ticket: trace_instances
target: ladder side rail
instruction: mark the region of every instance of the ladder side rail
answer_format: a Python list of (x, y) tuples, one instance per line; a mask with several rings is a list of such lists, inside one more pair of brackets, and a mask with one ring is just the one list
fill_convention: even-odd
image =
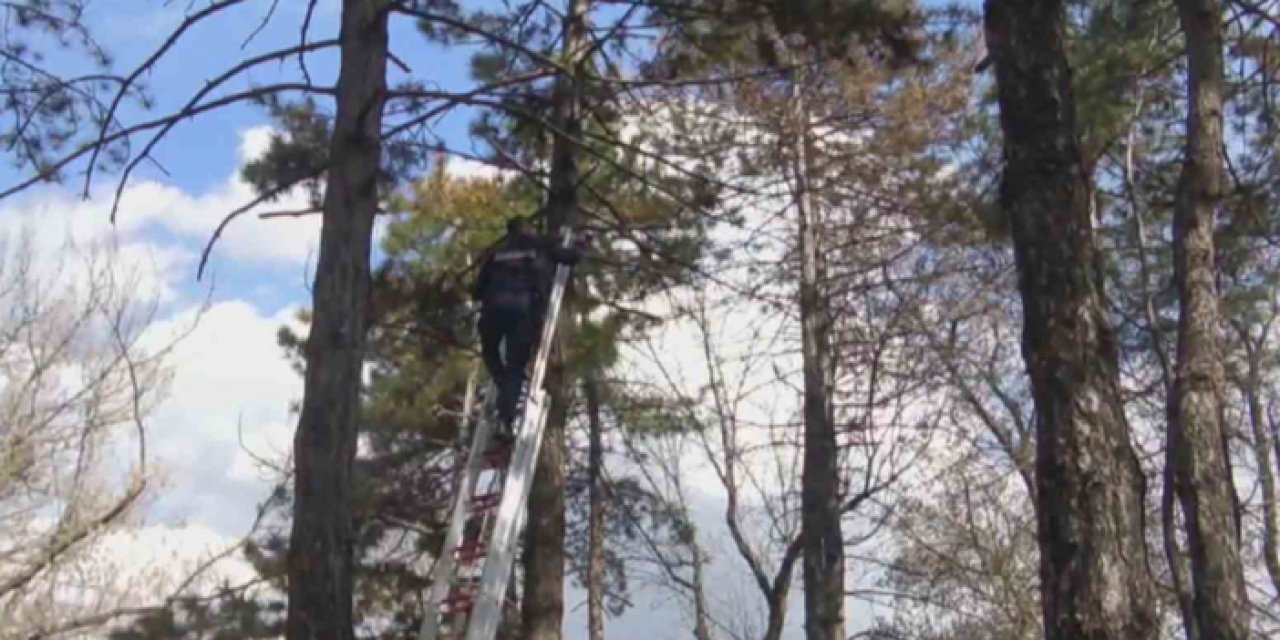
[[(467, 521), (470, 503), (481, 469), (481, 465), (492, 427), (492, 421), (489, 417), (491, 406), (486, 406), (481, 409), (480, 417), (477, 421), (463, 476), (454, 501), (449, 527), (441, 554), (437, 559), (438, 567), (424, 611), (423, 620), (418, 636), (419, 640), (438, 640), (443, 619), (442, 604), (447, 595), (457, 570), (454, 552), (461, 542)], [(491, 385), (489, 398), (495, 397), (495, 391)]]
[(472, 421), (471, 417), (475, 407), (475, 399), (478, 382), (479, 373), (482, 365), (477, 361), (473, 366), (468, 378), (464, 394), (464, 399), (462, 411), (462, 420), (461, 424), (465, 438), (466, 433), (466, 429), (470, 426)]
[[(517, 452), (513, 458), (512, 480), (507, 485), (496, 518), (492, 535), (492, 550), (484, 565), (478, 597), (466, 630), (465, 640), (494, 640), (500, 623), (514, 566), (515, 553), (527, 513), (526, 508), (540, 448), (541, 436), (548, 413), (549, 403), (545, 401), (545, 392), (538, 391), (536, 398), (530, 396), (529, 403), (536, 412), (529, 426), (536, 427), (537, 441), (533, 440), (534, 434), (530, 433), (524, 456)], [(516, 478), (515, 464), (521, 464), (522, 477)]]
[[(514, 551), (528, 498), (547, 416), (548, 408), (542, 384), (571, 270), (568, 265), (558, 265), (532, 375), (529, 380), (529, 391), (497, 516), (490, 547), (490, 555), (485, 563), (479, 597), (468, 625), (466, 640), (493, 640), (500, 620), (503, 601), (513, 567)], [(567, 246), (571, 240), (571, 234), (566, 230), (564, 241)]]

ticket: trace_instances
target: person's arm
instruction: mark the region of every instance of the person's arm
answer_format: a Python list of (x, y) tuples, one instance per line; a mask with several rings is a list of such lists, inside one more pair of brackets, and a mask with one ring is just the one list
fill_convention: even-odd
[(554, 261), (563, 264), (570, 265), (574, 265), (581, 260), (584, 254), (584, 248), (582, 240), (575, 241), (570, 247), (564, 247), (557, 241), (553, 241), (549, 239), (543, 239), (545, 249)]

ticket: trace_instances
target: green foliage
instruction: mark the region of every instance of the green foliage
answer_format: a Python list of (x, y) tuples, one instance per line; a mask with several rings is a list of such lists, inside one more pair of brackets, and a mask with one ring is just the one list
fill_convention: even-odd
[(307, 191), (313, 206), (320, 207), (322, 176), (328, 161), (331, 118), (320, 111), (311, 97), (297, 103), (285, 103), (274, 97), (263, 101), (276, 123), (277, 130), (271, 133), (267, 149), (261, 157), (246, 164), (241, 170), (242, 178), (262, 194), (282, 194), (295, 185), (302, 185)]
[[(1151, 100), (1149, 88), (1168, 78), (1173, 71), (1172, 63), (1181, 53), (1181, 42), (1170, 36), (1175, 32), (1177, 11), (1169, 0), (1151, 3), (1128, 0), (1107, 0), (1106, 2), (1083, 4), (1075, 11), (1074, 32), (1068, 40), (1068, 55), (1072, 62), (1082, 151), (1088, 164), (1094, 164), (1100, 156), (1108, 151), (1129, 128), (1139, 99)], [(1176, 103), (1178, 99), (1176, 92), (1157, 96), (1155, 100)]]
[[(141, 82), (122, 88), (121, 78), (111, 72), (112, 57), (93, 35), (85, 16), (90, 0), (13, 0), (0, 4), (0, 15), (4, 21), (4, 38), (0, 45), (0, 56), (6, 62), (0, 66), (0, 102), (4, 107), (4, 117), (0, 121), (0, 142), (13, 165), (47, 181), (65, 178), (53, 169), (61, 155), (82, 145), (95, 143), (103, 129), (109, 132), (119, 128), (119, 122), (106, 122), (108, 107), (120, 91), (122, 104), (150, 108), (152, 99)], [(104, 144), (97, 158), (102, 168), (114, 169), (123, 163), (129, 151), (126, 141)], [(67, 67), (66, 60), (78, 62)], [(75, 73), (62, 73), (65, 67)]]
[(677, 35), (647, 69), (653, 76), (688, 77), (716, 67), (778, 68), (794, 65), (788, 49), (798, 42), (826, 60), (854, 60), (867, 55), (895, 66), (917, 60), (922, 47), (921, 16), (911, 0), (682, 0), (675, 2), (665, 2), (655, 7), (653, 21), (669, 26)]

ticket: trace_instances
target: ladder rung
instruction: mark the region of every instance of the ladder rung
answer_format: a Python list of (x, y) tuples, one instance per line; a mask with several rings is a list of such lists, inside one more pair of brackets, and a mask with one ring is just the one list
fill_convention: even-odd
[(484, 544), (478, 541), (467, 541), (456, 549), (454, 553), (455, 558), (459, 563), (469, 564), (482, 557), (488, 554)]
[(497, 449), (493, 449), (484, 453), (483, 460), (485, 464), (484, 469), (490, 469), (503, 468), (509, 465), (511, 451), (509, 447), (504, 446)]
[(501, 498), (501, 492), (490, 493), (478, 495), (473, 498), (470, 505), (471, 511), (484, 511), (491, 510), (497, 507)]
[(473, 593), (453, 591), (441, 603), (442, 609), (448, 612), (466, 611), (472, 609), (475, 603), (475, 598)]

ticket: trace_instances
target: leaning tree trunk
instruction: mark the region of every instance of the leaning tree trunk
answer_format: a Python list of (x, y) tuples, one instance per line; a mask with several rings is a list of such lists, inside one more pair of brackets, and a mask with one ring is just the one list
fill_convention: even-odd
[(1089, 178), (1078, 148), (1071, 76), (1064, 49), (1065, 8), (1062, 0), (987, 0), (985, 10), (987, 44), (994, 61), (1002, 127), (1005, 139), (1001, 204), (1011, 223), (1024, 315), (1023, 350), (1037, 412), (1036, 499), (1045, 640), (1140, 640), (1157, 637), (1156, 601), (1147, 565), (1143, 520), (1143, 475), (1130, 441), (1119, 394), (1116, 345), (1103, 305), (1104, 293), (1089, 200)]
[(339, 640), (352, 637), (352, 530), (349, 500), (352, 466), (356, 448), (361, 368), (365, 348), (371, 236), (377, 209), (383, 103), (386, 94), (385, 63), (388, 43), (387, 14), (384, 0), (344, 0), (341, 21), (341, 60), (322, 221), (321, 243), (313, 289), (313, 317), (305, 349), (306, 371), (303, 403), (294, 442), (295, 502), (288, 558), (289, 597), (286, 630), (288, 640)]
[[(546, 385), (550, 398), (549, 415), (528, 506), (524, 586), (522, 609), (522, 637), (526, 640), (560, 640), (563, 615), (565, 500), (565, 428), (571, 395), (563, 361), (563, 350), (557, 344), (547, 370)], [(581, 130), (580, 97), (577, 79), (562, 74), (557, 78), (552, 97), (552, 122), (559, 130), (553, 133), (549, 196), (546, 209), (548, 229), (557, 239), (564, 226), (571, 225), (578, 202), (578, 171), (575, 144)], [(571, 0), (564, 22), (563, 51), (576, 75), (582, 70), (587, 49), (586, 18), (589, 7), (589, 0)], [(566, 332), (571, 330), (572, 286), (564, 296), (556, 341), (563, 344)]]
[(1218, 341), (1219, 317), (1214, 238), (1215, 214), (1220, 201), (1223, 178), (1222, 143), (1223, 74), (1222, 7), (1219, 0), (1177, 0), (1187, 50), (1188, 68), (1188, 105), (1186, 147), (1174, 210), (1175, 280), (1179, 294), (1180, 312), (1174, 392), (1169, 400), (1169, 446), (1172, 450), (1174, 485), (1181, 504), (1191, 560), (1196, 636), (1205, 640), (1246, 640), (1249, 628), (1249, 613), (1240, 554), (1238, 521), (1222, 412), (1223, 369)]
[(794, 100), (794, 167), (793, 186), (798, 219), (800, 261), (799, 308), (801, 326), (804, 397), (804, 447), (801, 506), (806, 638), (810, 640), (844, 640), (844, 553), (841, 523), (840, 486), (836, 439), (827, 364), (830, 360), (830, 315), (821, 283), (824, 279), (819, 244), (819, 217), (810, 181), (812, 171), (810, 118), (806, 104), (803, 72), (798, 72)]

